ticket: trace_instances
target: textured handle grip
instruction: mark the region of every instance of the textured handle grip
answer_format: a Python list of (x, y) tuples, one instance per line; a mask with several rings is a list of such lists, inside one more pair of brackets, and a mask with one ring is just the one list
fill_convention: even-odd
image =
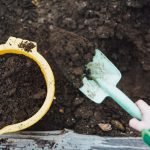
[(118, 104), (127, 112), (133, 117), (138, 119), (141, 120), (142, 116), (140, 111), (139, 109), (133, 101), (128, 97), (119, 89), (113, 85), (108, 84), (110, 85), (108, 85), (105, 81), (101, 80), (97, 80), (98, 83), (105, 92), (107, 92), (110, 97), (114, 99), (112, 100), (116, 100), (114, 101)]

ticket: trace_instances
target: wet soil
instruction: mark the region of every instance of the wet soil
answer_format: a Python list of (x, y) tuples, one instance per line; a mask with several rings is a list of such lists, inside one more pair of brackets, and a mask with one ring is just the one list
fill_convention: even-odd
[(18, 45), (19, 48), (23, 48), (25, 51), (30, 52), (31, 52), (31, 50), (36, 46), (31, 42), (26, 42), (28, 41), (23, 42), (23, 41), (19, 44)]
[(42, 105), (45, 99), (46, 95), (46, 87), (45, 80), (44, 80), (40, 69), (37, 64), (30, 59), (22, 55), (7, 54), (5, 55), (1, 55), (0, 58), (0, 111), (0, 128), (5, 127), (3, 126), (9, 125), (23, 121), (24, 121), (34, 115), (39, 109)]
[[(53, 69), (56, 81), (56, 97), (50, 110), (43, 119), (29, 129), (30, 130), (56, 130), (66, 128), (72, 129), (79, 133), (90, 134), (97, 134), (103, 136), (138, 136), (140, 134), (128, 127), (128, 122), (131, 117), (109, 98), (106, 99), (102, 104), (98, 105), (92, 102), (79, 92), (78, 88), (80, 84), (81, 75), (84, 71), (83, 65), (90, 60), (96, 48), (99, 48), (118, 68), (122, 74), (122, 78), (118, 86), (123, 91), (134, 101), (141, 98), (150, 104), (150, 84), (149, 80), (150, 74), (150, 20), (150, 2), (147, 0), (120, 0), (112, 0), (108, 1), (90, 0), (82, 1), (84, 0), (68, 0), (64, 1), (56, 0), (49, 1), (49, 0), (36, 1), (26, 0), (21, 1), (17, 0), (13, 1), (12, 0), (0, 1), (0, 37), (1, 35), (0, 43), (4, 43), (10, 35), (34, 41), (38, 43), (38, 50), (46, 59)], [(104, 131), (97, 126), (100, 124), (110, 124), (113, 130)]]

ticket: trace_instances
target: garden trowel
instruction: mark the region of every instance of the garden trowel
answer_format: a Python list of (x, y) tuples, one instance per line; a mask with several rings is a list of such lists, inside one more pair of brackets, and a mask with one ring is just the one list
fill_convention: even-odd
[(100, 50), (96, 49), (95, 56), (93, 57), (93, 61), (88, 63), (86, 66), (87, 73), (88, 72), (89, 72), (87, 76), (83, 78), (83, 85), (80, 89), (81, 92), (85, 94), (88, 98), (97, 103), (101, 103), (105, 98), (109, 96), (127, 112), (133, 117), (137, 118), (137, 119), (141, 120), (141, 113), (139, 109), (132, 100), (131, 100), (120, 90), (116, 87), (117, 84), (121, 78), (121, 74), (120, 72), (111, 62)]

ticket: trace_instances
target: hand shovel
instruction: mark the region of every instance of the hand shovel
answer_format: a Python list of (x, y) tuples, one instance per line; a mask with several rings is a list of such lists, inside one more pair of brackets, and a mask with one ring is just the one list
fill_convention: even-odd
[(100, 50), (96, 50), (95, 55), (92, 62), (90, 62), (86, 65), (86, 69), (89, 73), (88, 77), (84, 77), (83, 80), (83, 85), (80, 89), (81, 92), (85, 94), (88, 98), (97, 103), (101, 103), (105, 98), (109, 96), (127, 112), (133, 117), (137, 118), (137, 119), (141, 120), (141, 113), (138, 107), (120, 90), (116, 87), (117, 84), (121, 78), (121, 74), (119, 70), (114, 66)]
[[(51, 41), (52, 45), (56, 45), (49, 49), (51, 49), (51, 54), (53, 57), (57, 65), (62, 72), (65, 77), (77, 88), (82, 92), (90, 99), (97, 103), (101, 103), (107, 96), (109, 96), (113, 99), (132, 116), (136, 118), (141, 120), (141, 115), (140, 111), (136, 105), (123, 93), (116, 87), (116, 85), (119, 81), (121, 78), (121, 74), (117, 68), (106, 58), (103, 53), (98, 50), (97, 50), (92, 62), (90, 62), (92, 59), (93, 52), (93, 48), (94, 48), (90, 42), (86, 39), (73, 33), (68, 32), (60, 30), (59, 31), (54, 31), (51, 35)], [(86, 69), (85, 67), (86, 64)]]

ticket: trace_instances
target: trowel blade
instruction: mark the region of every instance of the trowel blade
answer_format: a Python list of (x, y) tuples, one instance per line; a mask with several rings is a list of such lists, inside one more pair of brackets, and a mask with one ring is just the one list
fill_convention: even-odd
[(87, 69), (89, 73), (90, 71), (88, 78), (84, 77), (82, 81), (83, 82), (83, 86), (80, 89), (81, 92), (85, 94), (88, 98), (97, 103), (101, 103), (108, 95), (103, 89), (96, 81), (98, 79), (102, 80), (109, 84), (116, 86), (116, 85), (119, 81), (121, 78), (121, 74), (120, 72), (112, 63), (100, 50), (96, 49), (95, 52), (95, 56), (93, 57), (93, 61), (88, 63), (86, 66), (86, 71)]

